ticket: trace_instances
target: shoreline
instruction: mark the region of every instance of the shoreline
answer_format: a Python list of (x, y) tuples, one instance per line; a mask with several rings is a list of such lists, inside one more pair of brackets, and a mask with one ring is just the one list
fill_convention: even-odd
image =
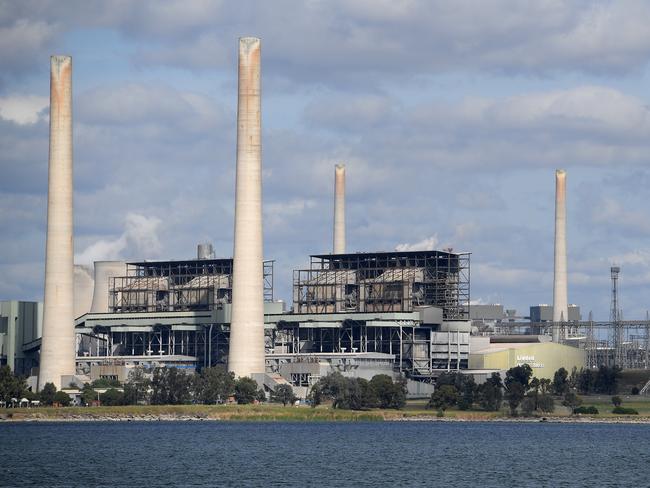
[(486, 412), (468, 412), (461, 414), (454, 412), (443, 417), (425, 412), (391, 411), (383, 410), (357, 411), (322, 408), (313, 409), (308, 408), (255, 406), (220, 407), (210, 406), (182, 406), (131, 407), (89, 407), (98, 410), (86, 412), (84, 408), (65, 409), (61, 408), (33, 409), (17, 409), (13, 412), (0, 412), (0, 424), (43, 422), (245, 422), (355, 422), (363, 421), (386, 422), (450, 422), (533, 423), (574, 424), (650, 424), (650, 417), (644, 416), (639, 417), (607, 416), (600, 417), (590, 416), (568, 416), (556, 415), (533, 417), (512, 417)]

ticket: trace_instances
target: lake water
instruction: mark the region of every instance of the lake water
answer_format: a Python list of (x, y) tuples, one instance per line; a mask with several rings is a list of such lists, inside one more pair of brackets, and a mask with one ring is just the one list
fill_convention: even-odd
[(0, 423), (0, 486), (82, 486), (89, 487), (122, 486), (165, 487), (176, 486), (373, 486), (474, 486), (487, 487), (650, 486), (650, 425), (419, 422), (345, 423), (108, 422), (101, 423)]

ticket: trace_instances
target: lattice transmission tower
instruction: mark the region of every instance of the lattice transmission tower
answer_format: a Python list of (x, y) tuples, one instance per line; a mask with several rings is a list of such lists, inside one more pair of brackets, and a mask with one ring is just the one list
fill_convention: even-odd
[(615, 266), (610, 267), (611, 277), (611, 297), (610, 320), (612, 325), (612, 329), (613, 364), (625, 368), (626, 366), (624, 346), (623, 328), (621, 322), (621, 312), (618, 294), (618, 280), (621, 267)]

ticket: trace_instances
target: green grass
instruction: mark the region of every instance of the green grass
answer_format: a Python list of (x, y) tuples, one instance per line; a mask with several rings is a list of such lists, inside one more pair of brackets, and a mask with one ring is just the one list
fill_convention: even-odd
[[(599, 414), (594, 418), (620, 417), (620, 415), (611, 413), (614, 407), (611, 401), (611, 396), (601, 395), (595, 396), (582, 396), (583, 404), (585, 406), (593, 405), (599, 410)], [(639, 413), (638, 417), (650, 417), (650, 397), (643, 396), (619, 395), (623, 401), (622, 406), (628, 408), (632, 408), (638, 411)]]
[[(304, 407), (285, 407), (275, 404), (247, 405), (190, 405), (90, 407), (67, 407), (63, 408), (45, 407), (22, 409), (9, 409), (0, 411), (3, 417), (11, 416), (13, 420), (49, 420), (100, 419), (105, 417), (119, 419), (166, 418), (164, 419), (187, 418), (233, 421), (292, 421), (299, 422), (322, 421), (376, 421), (427, 418), (436, 418), (436, 411), (425, 408), (427, 402), (423, 400), (408, 401), (404, 410), (391, 410), (375, 409), (367, 411), (357, 411), (333, 409), (325, 404), (316, 408)], [(599, 411), (599, 415), (581, 415), (580, 418), (608, 419), (627, 417), (638, 419), (650, 419), (650, 397), (621, 395), (624, 407), (633, 408), (639, 412), (638, 416), (620, 416), (612, 413), (611, 396), (582, 396), (584, 406), (594, 405)], [(473, 410), (467, 411), (452, 409), (445, 411), (444, 418), (457, 420), (486, 421), (510, 417), (505, 404), (501, 411), (489, 412)], [(571, 411), (557, 400), (555, 412), (548, 414), (537, 414), (537, 416), (572, 418)]]

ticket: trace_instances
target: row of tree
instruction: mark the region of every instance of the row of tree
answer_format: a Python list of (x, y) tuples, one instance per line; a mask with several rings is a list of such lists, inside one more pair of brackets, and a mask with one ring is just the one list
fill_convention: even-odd
[(358, 410), (364, 410), (372, 408), (401, 409), (406, 405), (406, 380), (399, 380), (394, 382), (390, 376), (383, 374), (377, 375), (370, 379), (344, 377), (341, 373), (335, 372), (322, 378), (310, 389), (309, 399), (313, 408), (325, 401), (332, 401), (332, 408)]
[(523, 413), (529, 414), (535, 411), (552, 412), (554, 408), (553, 389), (552, 381), (545, 379), (532, 378), (532, 370), (528, 364), (510, 368), (506, 373), (504, 380), (499, 373), (493, 373), (482, 385), (477, 385), (472, 376), (460, 374), (456, 372), (443, 374), (438, 378), (436, 390), (431, 396), (427, 407), (442, 411), (455, 406), (462, 410), (477, 408), (488, 411), (498, 411), (505, 400), (514, 416), (520, 406)]

